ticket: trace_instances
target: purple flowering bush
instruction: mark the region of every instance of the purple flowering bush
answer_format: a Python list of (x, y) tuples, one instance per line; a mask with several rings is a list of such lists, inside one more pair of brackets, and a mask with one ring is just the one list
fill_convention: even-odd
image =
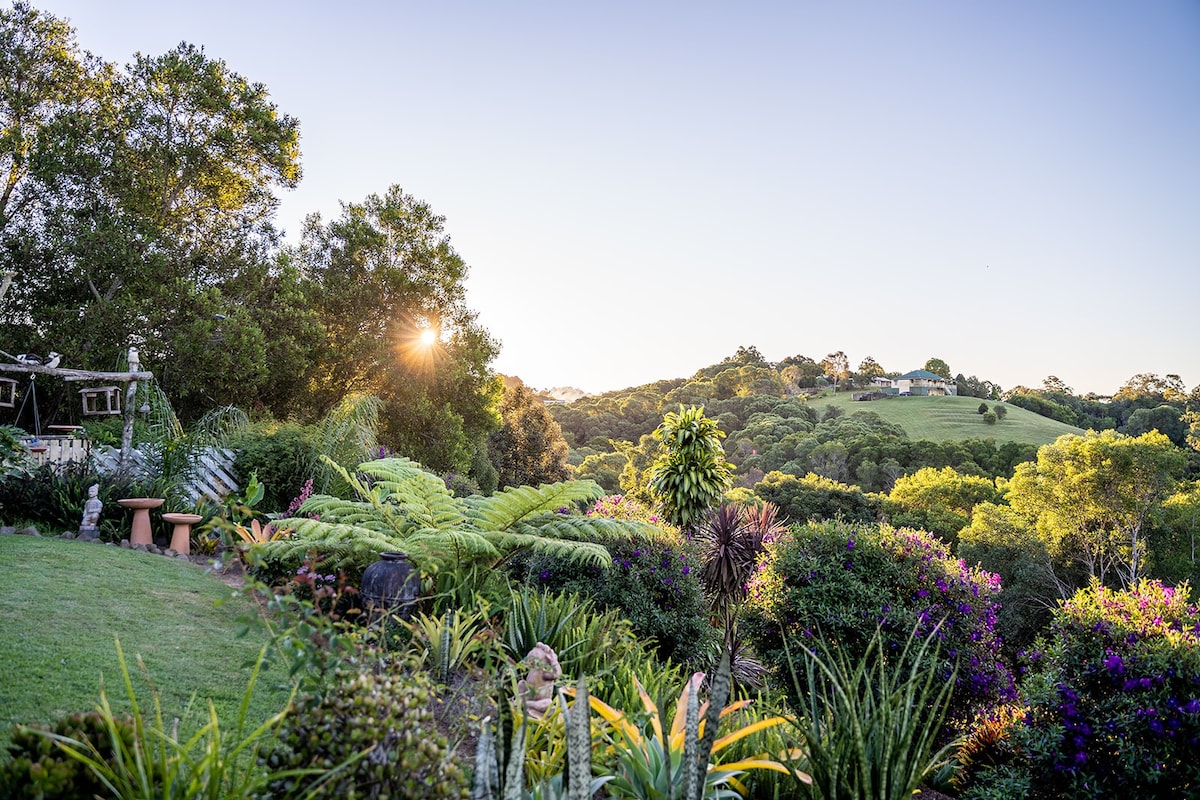
[[(554, 556), (525, 554), (514, 560), (510, 567), (513, 577), (541, 589), (577, 594), (590, 599), (602, 608), (620, 610), (641, 637), (654, 640), (653, 648), (658, 657), (680, 663), (696, 661), (718, 636), (708, 621), (708, 613), (699, 578), (699, 570), (695, 547), (680, 534), (669, 543), (653, 542), (632, 538), (605, 544), (612, 557), (612, 564), (607, 568), (579, 565)], [(644, 505), (630, 498), (615, 495), (599, 499), (588, 511), (589, 515), (647, 522), (672, 530)]]
[(800, 658), (802, 644), (811, 648), (818, 635), (830, 648), (864, 656), (877, 627), (881, 630), (886, 651), (899, 654), (914, 629), (919, 636), (935, 636), (941, 644), (937, 670), (955, 681), (948, 717), (951, 728), (962, 731), (979, 712), (1016, 697), (1011, 672), (999, 657), (1000, 643), (995, 631), (999, 577), (952, 558), (945, 543), (927, 533), (878, 525), (854, 525), (833, 521), (799, 528), (769, 543), (749, 586), (749, 598), (740, 623), (756, 652), (783, 686), (792, 686), (788, 657)]
[(1096, 585), (1080, 591), (1056, 611), (1042, 650), (1034, 653), (1022, 689), (1028, 710), (1010, 730), (1010, 750), (1018, 755), (1017, 761), (979, 775), (964, 797), (1192, 797), (1200, 782), (1200, 611), (1190, 600), (1187, 583), (1175, 588), (1146, 579), (1127, 592)]

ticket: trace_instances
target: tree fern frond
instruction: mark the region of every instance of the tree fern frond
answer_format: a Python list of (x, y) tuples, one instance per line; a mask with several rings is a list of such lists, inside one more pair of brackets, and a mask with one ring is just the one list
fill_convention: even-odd
[(514, 525), (515, 531), (560, 539), (601, 543), (634, 540), (670, 543), (675, 541), (675, 535), (657, 526), (644, 522), (598, 517), (574, 516), (555, 514), (549, 514)]
[(595, 500), (604, 495), (604, 490), (592, 480), (578, 480), (541, 485), (537, 487), (525, 486), (507, 488), (489, 497), (473, 497), (462, 500), (468, 509), (469, 518), (482, 530), (503, 530), (531, 517), (571, 507), (578, 502)]
[(463, 510), (459, 502), (446, 487), (443, 479), (423, 469), (418, 463), (405, 458), (386, 458), (360, 464), (357, 470), (371, 479), (372, 503), (382, 502), (400, 507), (405, 517), (417, 527), (448, 529), (462, 527), (466, 520)]
[(523, 533), (512, 530), (489, 532), (485, 535), (507, 559), (520, 550), (536, 554), (563, 558), (582, 565), (592, 565), (605, 568), (611, 565), (612, 557), (608, 550), (602, 545), (594, 542), (550, 538), (533, 533)]
[[(297, 513), (304, 516), (296, 519), (310, 518), (314, 516), (325, 522), (366, 528), (396, 535), (403, 536), (415, 527), (394, 509), (381, 509), (372, 503), (345, 499), (323, 495), (314, 495), (304, 502)], [(274, 522), (275, 528), (295, 528), (295, 519), (281, 519)]]
[(423, 529), (405, 538), (404, 544), (414, 555), (414, 560), (419, 561), (422, 557), (429, 563), (436, 563), (439, 567), (465, 565), (475, 561), (493, 563), (500, 560), (504, 555), (488, 535), (468, 529), (451, 530), (431, 529)]
[(251, 553), (274, 561), (302, 561), (310, 551), (316, 551), (325, 557), (324, 565), (336, 570), (351, 563), (359, 565), (372, 562), (380, 552), (403, 551), (402, 541), (387, 533), (367, 528), (308, 519), (294, 519), (295, 526), (290, 537), (259, 543), (251, 547)]

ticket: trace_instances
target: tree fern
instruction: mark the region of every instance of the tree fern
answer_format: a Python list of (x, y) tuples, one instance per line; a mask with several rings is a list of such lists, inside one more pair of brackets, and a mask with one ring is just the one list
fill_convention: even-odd
[(386, 458), (360, 464), (355, 475), (333, 463), (331, 468), (356, 496), (355, 500), (316, 494), (300, 506), (303, 516), (274, 523), (291, 531), (290, 537), (255, 545), (256, 554), (269, 560), (300, 561), (311, 549), (322, 553), (330, 567), (365, 566), (383, 551), (405, 552), (424, 574), (449, 570), (479, 578), (520, 551), (554, 555), (605, 568), (612, 562), (603, 542), (634, 538), (655, 539), (668, 534), (646, 523), (572, 514), (578, 503), (601, 497), (603, 490), (592, 481), (573, 481), (530, 487), (513, 487), (490, 497), (455, 498), (440, 479), (406, 458)]

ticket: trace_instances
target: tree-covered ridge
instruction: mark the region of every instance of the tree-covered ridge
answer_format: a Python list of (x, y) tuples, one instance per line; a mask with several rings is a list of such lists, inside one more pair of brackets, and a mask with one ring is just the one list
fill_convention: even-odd
[[(983, 399), (980, 414), (955, 414), (962, 398), (910, 398), (859, 403), (850, 399), (857, 393), (869, 393), (872, 377), (897, 376), (867, 356), (854, 371), (844, 353), (835, 353), (819, 361), (799, 354), (774, 363), (766, 361), (755, 347), (742, 347), (732, 356), (697, 371), (692, 377), (666, 380), (550, 406), (572, 450), (570, 459), (582, 475), (592, 476), (608, 488), (630, 490), (629, 479), (644, 469), (642, 451), (654, 444), (646, 439), (667, 413), (681, 404), (702, 405), (726, 435), (725, 450), (740, 485), (750, 486), (772, 471), (801, 476), (811, 473), (873, 491), (888, 491), (898, 477), (929, 467), (952, 467), (964, 473), (992, 478), (1009, 476), (1016, 465), (1033, 457), (1037, 447), (1063, 434), (1111, 428), (1134, 435), (1156, 428), (1183, 445), (1189, 428), (1185, 415), (1189, 400), (1178, 377), (1135, 376), (1112, 398), (1072, 397), (1075, 409), (1047, 397), (1062, 396), (1060, 382), (1050, 376), (1045, 393), (1019, 387), (1005, 393), (997, 383), (958, 373), (954, 379), (959, 396)], [(886, 420), (902, 407), (916, 416), (945, 415), (954, 432), (933, 440), (911, 435), (900, 425)], [(950, 372), (947, 363), (933, 357), (924, 366)]]

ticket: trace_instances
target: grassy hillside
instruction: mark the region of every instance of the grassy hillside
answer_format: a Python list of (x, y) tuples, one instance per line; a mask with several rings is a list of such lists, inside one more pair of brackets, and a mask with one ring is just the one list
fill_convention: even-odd
[[(0, 685), (0, 746), (9, 739), (12, 723), (48, 722), (70, 712), (94, 710), (102, 677), (114, 709), (128, 709), (113, 639), (118, 637), (135, 678), (139, 704), (151, 709), (149, 688), (135, 663), (140, 653), (153, 683), (162, 693), (165, 717), (180, 716), (194, 694), (201, 712), (211, 697), (224, 723), (232, 724), (263, 638), (236, 638), (242, 619), (257, 612), (253, 605), (195, 564), (145, 553), (56, 539), (0, 534), (0, 662), (5, 669)], [(282, 708), (288, 696), (275, 688), (283, 684), (283, 669), (279, 665), (260, 677), (253, 712), (259, 721)]]
[(851, 392), (828, 393), (824, 396), (810, 398), (809, 403), (819, 409), (831, 404), (851, 413), (870, 410), (886, 421), (902, 426), (912, 439), (939, 441), (979, 438), (1039, 445), (1047, 443), (1066, 433), (1082, 434), (1080, 429), (1008, 404), (1006, 417), (993, 425), (987, 425), (977, 410), (981, 402), (987, 402), (990, 408), (997, 403), (969, 397), (897, 397), (869, 402), (853, 401)]

